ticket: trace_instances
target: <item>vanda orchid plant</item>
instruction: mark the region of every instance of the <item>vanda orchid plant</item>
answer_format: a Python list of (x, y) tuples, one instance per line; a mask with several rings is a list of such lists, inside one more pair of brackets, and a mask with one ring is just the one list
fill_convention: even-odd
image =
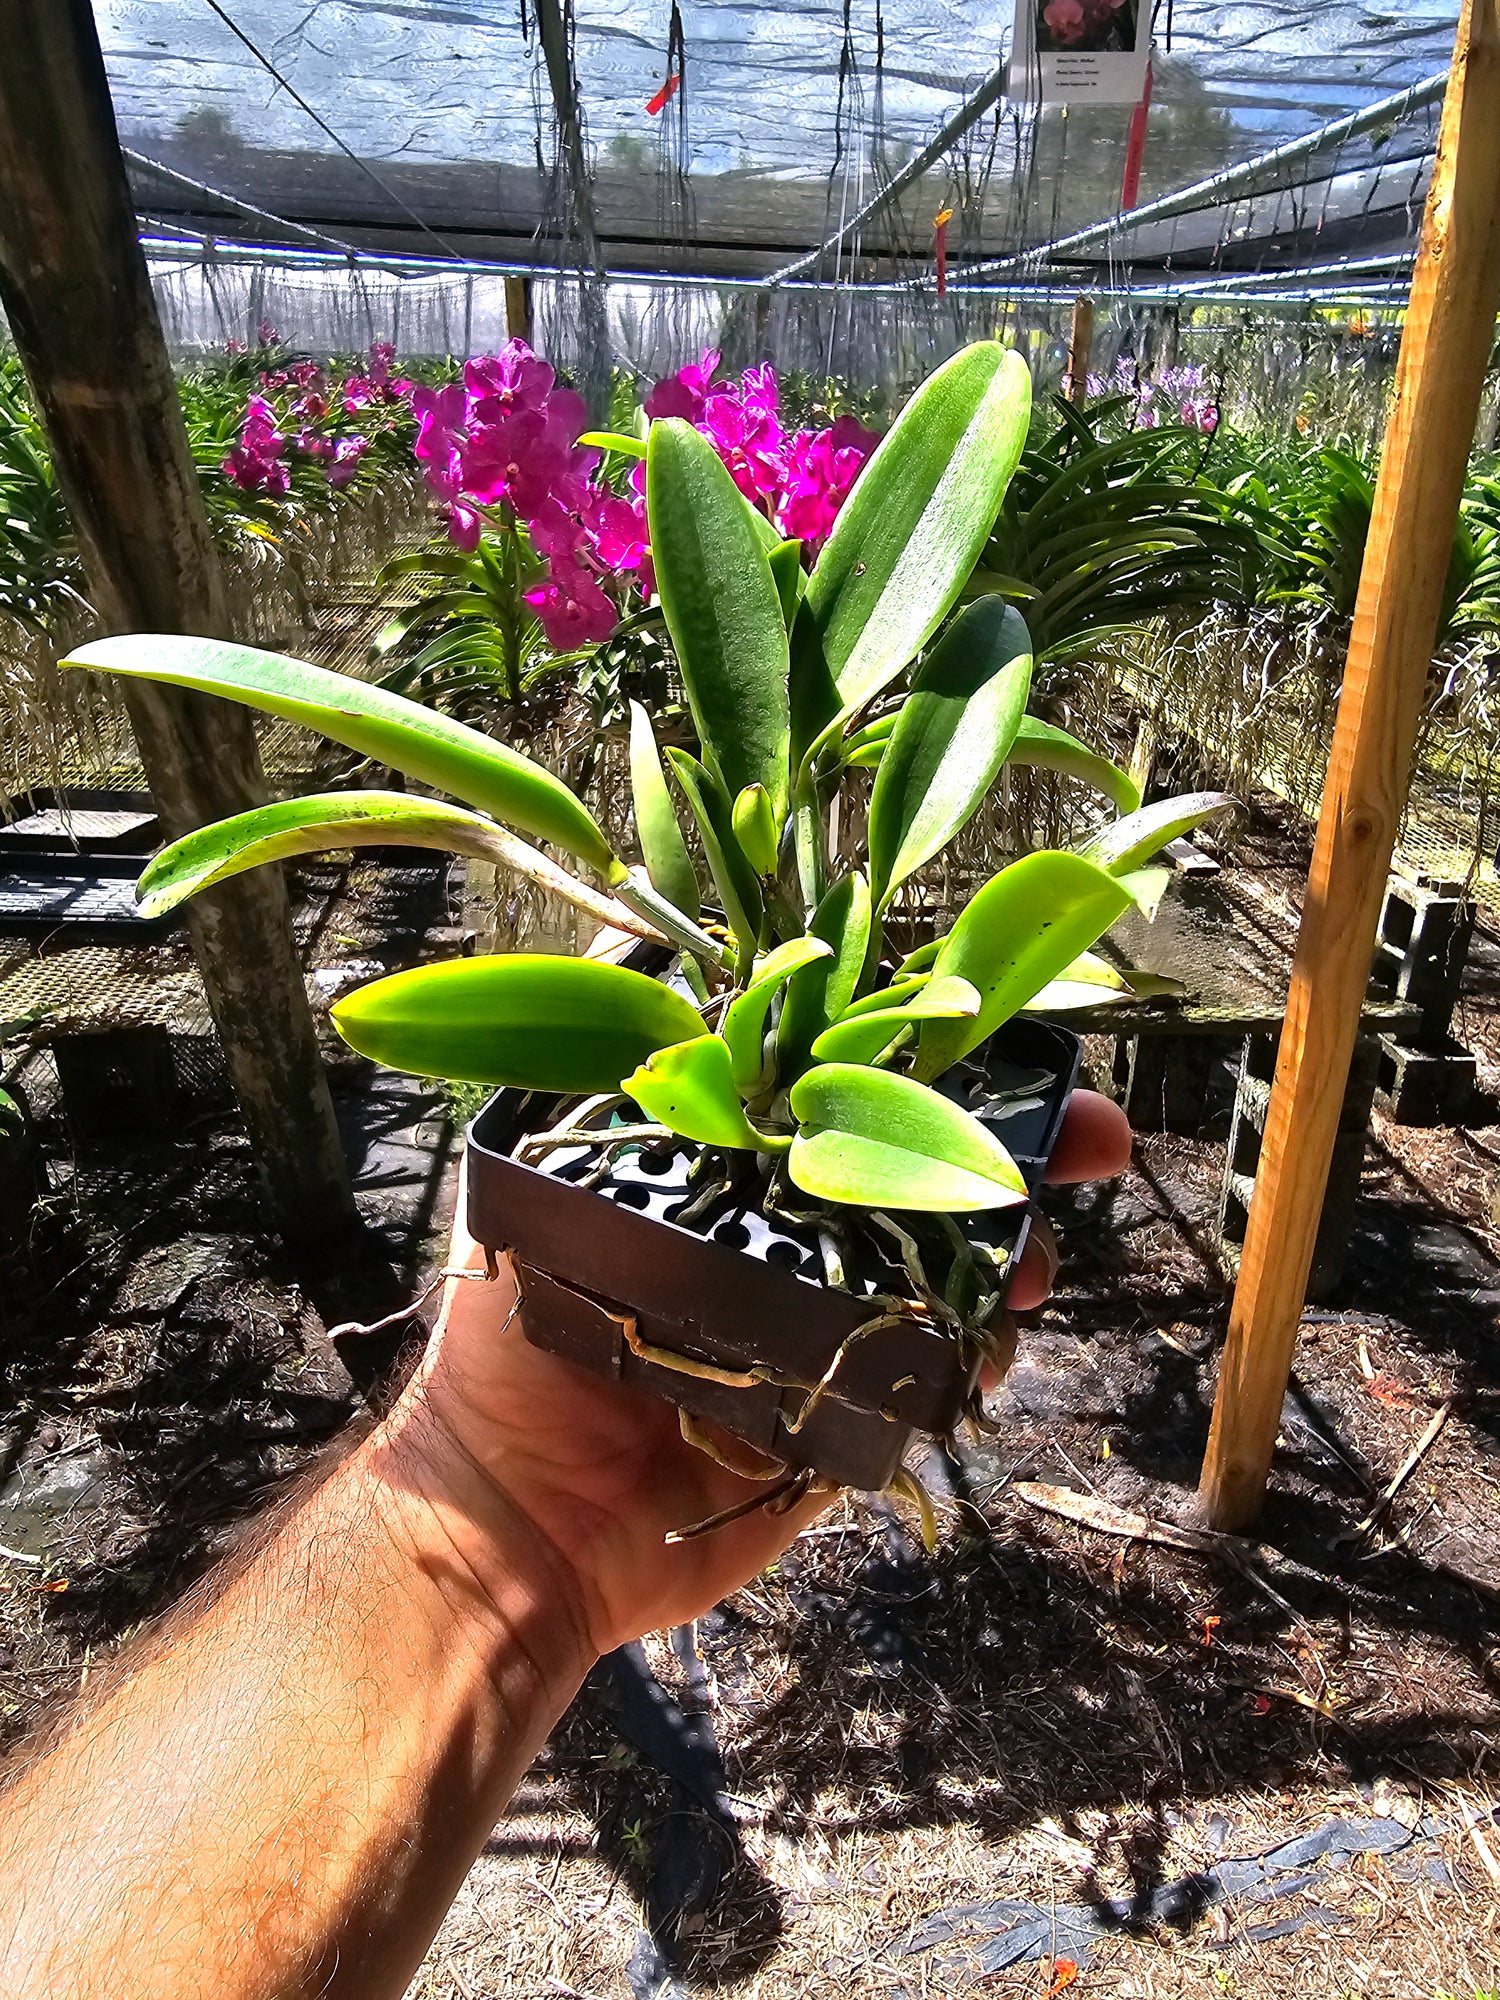
[[(812, 569), (746, 500), (708, 439), (679, 417), (655, 421), (648, 436), (646, 494), (655, 582), (697, 731), (699, 754), (671, 747), (666, 761), (712, 876), (712, 913), (705, 908), (648, 716), (635, 707), (630, 763), (642, 867), (616, 853), (588, 808), (551, 773), (493, 738), (379, 688), (266, 652), (201, 639), (127, 636), (84, 645), (69, 663), (215, 692), (301, 723), (464, 803), (386, 791), (341, 791), (263, 807), (186, 836), (151, 862), (138, 893), (150, 913), (264, 861), (369, 843), (410, 843), (503, 862), (604, 920), (675, 947), (684, 979), (675, 985), (602, 961), (514, 953), (435, 964), (374, 981), (335, 1005), (336, 1026), (355, 1050), (405, 1071), (558, 1094), (569, 1134), (633, 1101), (648, 1124), (623, 1120), (633, 1139), (659, 1132), (729, 1154), (819, 1203), (950, 1214), (1024, 1202), (1022, 1174), (988, 1127), (935, 1085), (1020, 1009), (1124, 985), (1089, 949), (1130, 905), (1160, 893), (1149, 856), (1225, 802), (1207, 794), (1142, 809), (1128, 777), (1067, 735), (1025, 715), (1032, 647), (1019, 613), (989, 596), (947, 621), (991, 529), (1026, 436), (1031, 384), (1017, 354), (984, 342), (949, 360), (915, 395), (861, 473)], [(1006, 762), (1047, 765), (1099, 785), (1125, 813), (1072, 852), (1037, 851), (1003, 868), (974, 894), (950, 932), (891, 965), (882, 934), (896, 891), (960, 832)], [(864, 866), (845, 866), (830, 838), (830, 817), (851, 768), (874, 768)], [(541, 840), (599, 878), (598, 886), (529, 843)]]

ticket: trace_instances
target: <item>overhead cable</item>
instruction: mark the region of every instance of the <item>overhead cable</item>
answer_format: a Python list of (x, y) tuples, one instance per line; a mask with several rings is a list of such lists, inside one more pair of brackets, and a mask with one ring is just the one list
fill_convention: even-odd
[(146, 170), (246, 217), (273, 224), (276, 228), (350, 256), (357, 254), (353, 246), (314, 228), (275, 214), (123, 146), (121, 152), (128, 163)]
[(1006, 93), (1007, 65), (1001, 64), (979, 90), (963, 103), (929, 143), (852, 216), (846, 220), (816, 248), (778, 269), (762, 282), (774, 287), (800, 275), (839, 248), (848, 235), (861, 229), (942, 158), (963, 135)]
[(237, 24), (219, 0), (205, 0), (205, 4), (230, 30), (293, 101), (374, 186), (450, 258), (459, 258), (456, 249), (426, 223), (394, 189), (359, 155), (354, 151), (332, 127), (307, 101), (256, 44)]

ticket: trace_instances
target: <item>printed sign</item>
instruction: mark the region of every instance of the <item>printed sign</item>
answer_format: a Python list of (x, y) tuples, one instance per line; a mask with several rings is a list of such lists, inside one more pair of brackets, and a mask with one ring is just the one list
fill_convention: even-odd
[(1150, 53), (1150, 0), (1017, 0), (1008, 93), (1012, 101), (1074, 102), (1089, 101), (1105, 104), (1137, 104), (1143, 96)]

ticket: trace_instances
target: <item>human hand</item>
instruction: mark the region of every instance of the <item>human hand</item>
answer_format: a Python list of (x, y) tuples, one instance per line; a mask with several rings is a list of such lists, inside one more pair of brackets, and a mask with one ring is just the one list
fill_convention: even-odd
[[(527, 1343), (519, 1320), (512, 1274), (503, 1258), (494, 1283), (451, 1280), (432, 1343), (395, 1416), (417, 1448), (441, 1469), (456, 1450), (539, 1540), (541, 1550), (577, 1581), (579, 1609), (592, 1647), (602, 1653), (649, 1630), (685, 1623), (772, 1563), (829, 1501), (816, 1490), (783, 1515), (759, 1509), (700, 1538), (667, 1545), (666, 1535), (765, 1492), (764, 1486), (728, 1470), (682, 1439), (673, 1405), (592, 1375)], [(1071, 1100), (1047, 1176), (1053, 1183), (1074, 1182), (1117, 1174), (1128, 1160), (1130, 1137), (1125, 1117), (1110, 1100), (1082, 1090)], [(1027, 1311), (1048, 1296), (1058, 1265), (1050, 1231), (1039, 1222), (1018, 1265), (1008, 1304)], [(452, 1271), (482, 1272), (483, 1252), (466, 1233), (462, 1194), (449, 1258)]]

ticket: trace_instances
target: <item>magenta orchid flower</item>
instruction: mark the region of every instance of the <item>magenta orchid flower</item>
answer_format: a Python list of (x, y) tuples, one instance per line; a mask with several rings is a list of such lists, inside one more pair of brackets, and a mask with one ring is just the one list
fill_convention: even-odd
[(331, 459), (327, 466), (326, 477), (330, 487), (339, 489), (347, 485), (357, 473), (360, 461), (369, 449), (369, 439), (363, 435), (352, 434), (339, 439), (334, 446)]
[(549, 643), (557, 651), (569, 651), (610, 638), (618, 618), (618, 608), (589, 573), (580, 566), (555, 564), (547, 584), (525, 593), (525, 600), (541, 622)]
[(440, 498), (453, 500), (459, 489), (461, 453), (468, 440), (466, 397), (462, 385), (450, 384), (438, 390), (419, 385), (412, 390), (411, 405), (417, 427), (414, 456), (424, 466), (427, 483)]
[(498, 355), (470, 359), (465, 366), (465, 384), (477, 407), (476, 412), (484, 421), (483, 404), (491, 399), (505, 409), (520, 408), (540, 411), (553, 389), (556, 376), (551, 366), (535, 354), (520, 339), (511, 339)]
[(657, 382), (644, 406), (647, 418), (681, 417), (697, 425), (702, 414), (704, 404), (717, 372), (721, 358), (719, 350), (705, 350), (697, 364), (689, 364), (675, 375)]
[(447, 530), (450, 540), (462, 553), (471, 554), (478, 548), (483, 524), (481, 516), (474, 508), (455, 498), (449, 505), (447, 516)]

